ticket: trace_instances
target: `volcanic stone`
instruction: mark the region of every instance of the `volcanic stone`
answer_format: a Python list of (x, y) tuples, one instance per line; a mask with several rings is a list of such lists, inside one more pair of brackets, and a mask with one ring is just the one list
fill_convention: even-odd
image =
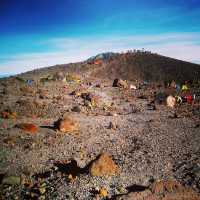
[(91, 165), (90, 170), (90, 174), (93, 176), (111, 176), (116, 174), (119, 173), (119, 169), (117, 165), (114, 162), (110, 156), (106, 153), (102, 153)]
[(65, 119), (60, 119), (55, 123), (55, 127), (60, 131), (64, 133), (71, 133), (79, 130), (78, 123), (68, 117), (63, 118)]
[(20, 123), (22, 124), (18, 124), (17, 127), (27, 132), (35, 134), (38, 130), (38, 127), (36, 125), (29, 123)]

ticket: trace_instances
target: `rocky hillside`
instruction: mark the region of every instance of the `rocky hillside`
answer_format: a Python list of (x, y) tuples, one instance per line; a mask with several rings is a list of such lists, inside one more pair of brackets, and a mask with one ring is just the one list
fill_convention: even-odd
[(152, 54), (148, 52), (129, 52), (131, 53), (120, 54), (111, 59), (101, 68), (94, 73), (95, 77), (96, 76), (111, 78), (120, 77), (124, 79), (131, 80), (140, 79), (150, 81), (167, 81), (176, 80), (182, 82), (188, 80), (200, 80), (200, 65), (190, 63), (170, 58), (155, 54)]
[(131, 81), (140, 80), (150, 81), (157, 82), (170, 82), (174, 80), (181, 83), (185, 81), (191, 80), (196, 81), (200, 80), (200, 65), (187, 62), (155, 54), (149, 52), (139, 51), (130, 52), (126, 53), (116, 54), (118, 53), (104, 53), (94, 56), (83, 62), (58, 65), (50, 67), (38, 69), (27, 73), (22, 74), (22, 77), (27, 78), (37, 78), (43, 76), (52, 75), (58, 72), (71, 73), (90, 75), (97, 78), (111, 79), (118, 78), (126, 79)]

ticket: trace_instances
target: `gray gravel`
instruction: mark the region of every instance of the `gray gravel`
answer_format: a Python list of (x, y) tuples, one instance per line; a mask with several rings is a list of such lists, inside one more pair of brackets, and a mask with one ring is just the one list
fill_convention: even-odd
[[(26, 116), (21, 116), (15, 121), (8, 119), (1, 119), (0, 122), (1, 127), (0, 132), (1, 158), (0, 172), (9, 175), (23, 175), (31, 177), (38, 173), (42, 173), (51, 169), (56, 161), (72, 160), (76, 160), (79, 167), (84, 168), (102, 152), (106, 152), (110, 154), (115, 162), (119, 165), (121, 171), (120, 175), (108, 178), (91, 177), (87, 171), (78, 175), (77, 179), (70, 183), (63, 177), (60, 178), (56, 176), (55, 180), (47, 179), (53, 185), (54, 191), (45, 194), (47, 199), (94, 199), (95, 195), (93, 191), (97, 188), (106, 187), (110, 197), (119, 193), (119, 189), (128, 192), (126, 188), (135, 184), (144, 186), (148, 186), (152, 180), (175, 178), (184, 184), (191, 185), (195, 190), (200, 191), (199, 182), (200, 162), (198, 158), (200, 153), (200, 128), (194, 126), (199, 117), (193, 118), (184, 117), (178, 118), (169, 118), (175, 112), (164, 105), (157, 105), (155, 111), (147, 109), (148, 99), (138, 99), (137, 97), (141, 91), (129, 91), (126, 95), (117, 88), (108, 87), (102, 88), (90, 88), (89, 91), (94, 92), (101, 97), (101, 106), (92, 110), (85, 108), (81, 99), (68, 95), (76, 86), (69, 86), (63, 94), (63, 83), (57, 83), (54, 89), (49, 92), (50, 99), (42, 100), (44, 104), (53, 104), (52, 99), (54, 95), (65, 95), (64, 100), (59, 100), (55, 105), (55, 112), (52, 114), (49, 110), (45, 116), (34, 118)], [(64, 113), (74, 118), (80, 125), (80, 133), (76, 136), (66, 134), (62, 135), (49, 127)], [(14, 127), (18, 122), (31, 122), (39, 126), (41, 126), (37, 135), (31, 136), (19, 129)], [(18, 112), (14, 99), (19, 98), (12, 94), (3, 105), (2, 109), (8, 107)], [(103, 110), (102, 105), (111, 103), (112, 101), (115, 105), (115, 109), (111, 111), (107, 111)], [(77, 104), (84, 109), (79, 113), (70, 111), (73, 106)], [(110, 121), (117, 125), (117, 130), (109, 129)], [(5, 138), (13, 138), (11, 144), (5, 142)], [(133, 99), (129, 102), (125, 101), (128, 95)], [(190, 176), (186, 175), (188, 171), (194, 173)], [(2, 103), (6, 98), (5, 96), (1, 100)], [(133, 105), (136, 111), (132, 112)], [(34, 99), (36, 96), (28, 97)], [(50, 88), (51, 84), (46, 87)], [(105, 102), (102, 102), (104, 97)]]

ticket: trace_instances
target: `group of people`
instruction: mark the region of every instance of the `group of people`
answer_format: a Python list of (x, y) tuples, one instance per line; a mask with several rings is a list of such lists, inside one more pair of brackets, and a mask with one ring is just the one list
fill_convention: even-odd
[(188, 103), (193, 103), (196, 98), (196, 95), (191, 92), (191, 90), (190, 90), (188, 85), (186, 81), (183, 85), (182, 83), (182, 85), (178, 84), (174, 81), (172, 81), (170, 85), (171, 88), (175, 88), (176, 90), (176, 94), (175, 99), (176, 97), (176, 102), (180, 104), (183, 103), (187, 102)]

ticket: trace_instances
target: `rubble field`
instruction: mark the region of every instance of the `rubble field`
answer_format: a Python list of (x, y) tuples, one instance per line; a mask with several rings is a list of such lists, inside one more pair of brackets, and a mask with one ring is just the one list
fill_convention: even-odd
[(0, 155), (0, 199), (75, 199), (79, 200), (102, 199), (128, 199), (145, 200), (200, 199), (200, 105), (198, 101), (181, 103), (170, 107), (166, 105), (165, 99), (158, 102), (155, 95), (161, 92), (167, 94), (172, 94), (167, 87), (147, 84), (142, 87), (134, 87), (135, 83), (130, 81), (120, 82), (95, 78), (79, 75), (79, 77), (68, 77), (66, 81), (48, 78), (40, 80), (35, 79), (31, 82), (26, 82), (22, 79), (12, 77), (0, 80), (0, 144), (1, 148)]

